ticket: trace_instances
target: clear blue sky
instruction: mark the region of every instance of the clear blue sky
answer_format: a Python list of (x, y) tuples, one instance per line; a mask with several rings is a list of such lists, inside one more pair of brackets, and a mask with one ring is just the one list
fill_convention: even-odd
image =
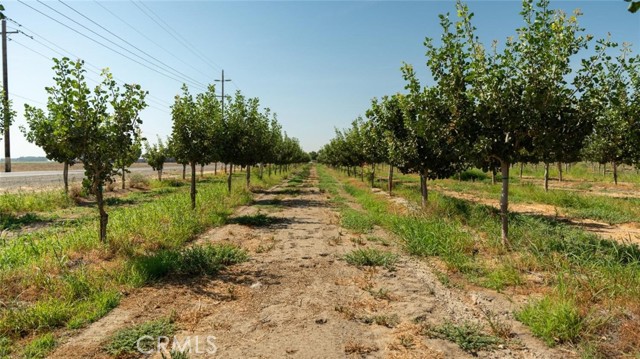
[[(247, 96), (260, 98), (263, 105), (275, 111), (287, 134), (299, 138), (305, 150), (317, 150), (333, 136), (335, 127), (345, 127), (368, 108), (371, 98), (402, 91), (404, 85), (399, 69), (403, 61), (413, 64), (422, 78), (429, 78), (425, 63), (423, 42), (425, 37), (439, 38), (438, 13), (455, 12), (453, 0), (445, 1), (333, 2), (216, 2), (210, 1), (188, 2), (168, 1), (144, 2), (144, 6), (128, 2), (64, 1), (70, 8), (58, 1), (45, 1), (46, 5), (125, 47), (129, 46), (71, 10), (76, 10), (161, 61), (201, 83), (210, 83), (220, 76), (220, 69), (225, 68), (225, 75), (233, 80), (224, 89), (228, 94), (240, 88)], [(24, 27), (9, 22), (9, 30), (18, 28), (34, 37), (34, 41), (20, 34), (11, 36), (9, 44), (9, 90), (18, 118), (12, 129), (12, 157), (44, 154), (40, 149), (26, 142), (17, 127), (23, 124), (24, 102), (45, 108), (46, 99), (45, 86), (52, 85), (51, 57), (61, 56), (36, 41), (52, 46), (48, 41), (100, 68), (108, 67), (119, 80), (139, 83), (151, 93), (150, 107), (142, 113), (144, 135), (152, 141), (158, 135), (165, 137), (171, 132), (170, 104), (180, 89), (181, 82), (164, 77), (96, 44), (17, 1), (5, 2), (7, 16)], [(579, 7), (584, 13), (580, 24), (598, 39), (610, 32), (615, 41), (633, 43), (636, 53), (640, 42), (640, 14), (629, 14), (623, 0), (589, 1), (556, 1), (552, 6), (569, 11)], [(488, 43), (494, 39), (502, 41), (521, 25), (519, 1), (478, 1), (469, 1), (470, 8), (476, 15), (474, 23), (482, 40)], [(26, 4), (47, 14), (91, 37), (117, 48), (36, 1), (27, 1)], [(144, 13), (140, 8), (158, 15), (160, 23), (166, 22), (200, 53), (195, 55)], [(89, 73), (89, 84), (95, 84), (97, 74)], [(110, 13), (120, 17), (127, 25)]]

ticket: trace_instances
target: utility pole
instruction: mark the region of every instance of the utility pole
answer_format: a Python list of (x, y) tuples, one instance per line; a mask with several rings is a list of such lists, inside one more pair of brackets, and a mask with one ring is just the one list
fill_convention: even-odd
[[(224, 86), (225, 82), (230, 81), (232, 80), (230, 79), (225, 79), (224, 74), (224, 70), (222, 69), (221, 79), (216, 79), (213, 81), (217, 82), (221, 82), (221, 96), (220, 96), (222, 101), (221, 104), (221, 118), (223, 122), (224, 120), (224, 99), (225, 101), (224, 92)], [(233, 164), (229, 162), (229, 169), (227, 179), (227, 183), (228, 191), (231, 192), (232, 175), (233, 171)], [(226, 170), (226, 165), (228, 164), (225, 164), (225, 172)]]
[(11, 122), (9, 105), (8, 88), (8, 76), (7, 53), (7, 33), (18, 33), (18, 31), (7, 32), (6, 25), (6, 18), (2, 15), (1, 25), (2, 27), (2, 50), (3, 72), (3, 91), (4, 125), (4, 141), (5, 163), (5, 172), (11, 172), (10, 138), (10, 126)]
[(215, 79), (216, 82), (221, 82), (221, 96), (220, 96), (222, 100), (221, 111), (221, 117), (224, 121), (224, 99), (225, 101), (224, 92), (224, 83), (232, 80), (230, 79), (225, 79), (224, 72), (224, 70), (222, 70), (221, 79)]

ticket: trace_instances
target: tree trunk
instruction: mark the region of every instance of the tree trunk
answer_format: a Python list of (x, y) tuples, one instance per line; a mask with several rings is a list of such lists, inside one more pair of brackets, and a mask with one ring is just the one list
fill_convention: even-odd
[(125, 187), (125, 166), (122, 166), (122, 188), (124, 191)]
[(559, 176), (559, 182), (562, 182), (563, 180), (563, 171), (562, 164), (563, 163), (559, 162), (557, 164)]
[(347, 174), (350, 178), (351, 174), (350, 168), (348, 165), (347, 167)]
[(217, 162), (215, 162), (214, 165), (214, 176), (218, 175), (217, 174)]
[(618, 175), (617, 170), (618, 164), (615, 162), (613, 162), (613, 168), (614, 184), (617, 185), (618, 183)]
[(271, 165), (272, 167), (272, 165), (270, 162), (268, 165), (268, 176), (271, 177), (272, 169)]
[(206, 165), (202, 164), (201, 163), (201, 168), (200, 172), (201, 180), (204, 176), (204, 172), (203, 174), (204, 170), (204, 166)]
[(64, 162), (63, 172), (63, 176), (64, 190), (65, 194), (68, 194), (68, 174), (69, 166), (68, 162)]
[(496, 167), (492, 165), (491, 172), (491, 177), (492, 185), (495, 185), (496, 183)]
[(247, 165), (249, 166), (246, 166), (246, 185), (248, 189), (250, 187), (251, 171), (251, 166)]
[(364, 165), (362, 165), (360, 166), (361, 170), (361, 182), (364, 182)]
[(260, 163), (259, 166), (259, 179), (262, 180), (263, 178), (263, 163)]
[(545, 192), (548, 192), (549, 173), (549, 163), (545, 162), (544, 165), (544, 186)]
[(374, 188), (375, 180), (375, 171), (376, 173), (375, 163), (372, 167), (371, 182), (371, 187)]
[(427, 175), (426, 177), (427, 172), (428, 171), (424, 170), (423, 171), (420, 175), (421, 196), (421, 204), (423, 209), (426, 208), (427, 203), (428, 199), (427, 184)]
[(186, 164), (183, 164), (183, 166), (182, 179), (185, 180), (186, 178)]
[(158, 175), (158, 180), (161, 181), (162, 179), (162, 169), (160, 169), (157, 171)]
[(606, 176), (606, 163), (604, 163), (603, 166), (603, 175)]
[(229, 166), (228, 176), (227, 179), (228, 190), (229, 194), (231, 192), (232, 184), (232, 168), (233, 167)]
[(519, 178), (522, 179), (523, 175), (523, 170), (524, 164), (522, 161), (520, 164), (520, 169)]
[(102, 186), (94, 186), (100, 216), (99, 225), (100, 226), (99, 231), (99, 237), (101, 242), (106, 243), (106, 232), (108, 221), (108, 215), (104, 208), (104, 204), (103, 191)]
[(388, 185), (388, 190), (390, 195), (392, 194), (393, 186), (393, 165), (391, 165), (389, 166)]
[(502, 241), (505, 246), (509, 246), (510, 244), (508, 238), (508, 213), (509, 173), (509, 162), (501, 160), (502, 187), (500, 203), (501, 219), (502, 230), (501, 231), (502, 237)]
[(191, 166), (191, 191), (190, 195), (191, 199), (191, 206), (192, 210), (195, 210), (196, 204), (196, 163), (192, 161)]

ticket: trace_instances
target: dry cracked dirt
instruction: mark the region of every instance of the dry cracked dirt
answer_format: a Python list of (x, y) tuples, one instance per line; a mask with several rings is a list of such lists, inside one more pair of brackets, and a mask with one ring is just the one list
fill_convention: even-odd
[[(440, 282), (432, 265), (427, 261), (404, 254), (398, 240), (378, 227), (374, 235), (385, 239), (383, 243), (364, 240), (360, 236), (340, 227), (339, 211), (329, 202), (329, 194), (319, 191), (317, 174), (312, 167), (310, 176), (301, 184), (283, 184), (257, 195), (252, 204), (238, 209), (234, 215), (235, 223), (211, 229), (197, 239), (196, 243), (231, 243), (246, 249), (250, 255), (249, 261), (229, 267), (215, 276), (167, 280), (135, 291), (122, 300), (121, 304), (106, 316), (66, 340), (50, 357), (55, 358), (110, 358), (103, 348), (106, 340), (118, 330), (153, 319), (173, 315), (179, 339), (215, 336), (215, 353), (190, 353), (189, 358), (468, 358), (571, 358), (573, 353), (559, 349), (550, 349), (512, 317), (518, 301), (499, 293), (483, 289), (447, 287)], [(456, 343), (425, 334), (432, 328), (447, 323), (476, 323), (488, 329), (488, 317), (508, 330), (509, 339), (489, 350), (474, 352), (463, 351)], [(345, 254), (362, 247), (397, 252), (398, 260), (393, 268), (353, 266), (344, 260)], [(242, 225), (242, 220), (260, 213), (266, 220), (259, 226)], [(157, 353), (151, 357), (162, 358)]]

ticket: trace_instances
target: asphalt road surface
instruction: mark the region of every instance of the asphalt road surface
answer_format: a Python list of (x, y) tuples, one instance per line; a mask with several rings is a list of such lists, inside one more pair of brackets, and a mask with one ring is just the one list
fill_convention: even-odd
[[(27, 190), (48, 187), (63, 186), (63, 182), (62, 171), (21, 171), (19, 172), (0, 172), (0, 192), (6, 190), (16, 190), (23, 189)], [(69, 184), (80, 183), (84, 175), (84, 169), (73, 170), (69, 169)], [(140, 173), (151, 176), (156, 173), (150, 167), (147, 166), (143, 167), (133, 167), (129, 169), (132, 173)], [(181, 165), (172, 164), (165, 167), (163, 173), (165, 175), (181, 173), (182, 169)], [(205, 167), (205, 171), (213, 171), (213, 165)], [(218, 170), (223, 170), (221, 166), (218, 166)], [(198, 165), (198, 174), (200, 169)]]

